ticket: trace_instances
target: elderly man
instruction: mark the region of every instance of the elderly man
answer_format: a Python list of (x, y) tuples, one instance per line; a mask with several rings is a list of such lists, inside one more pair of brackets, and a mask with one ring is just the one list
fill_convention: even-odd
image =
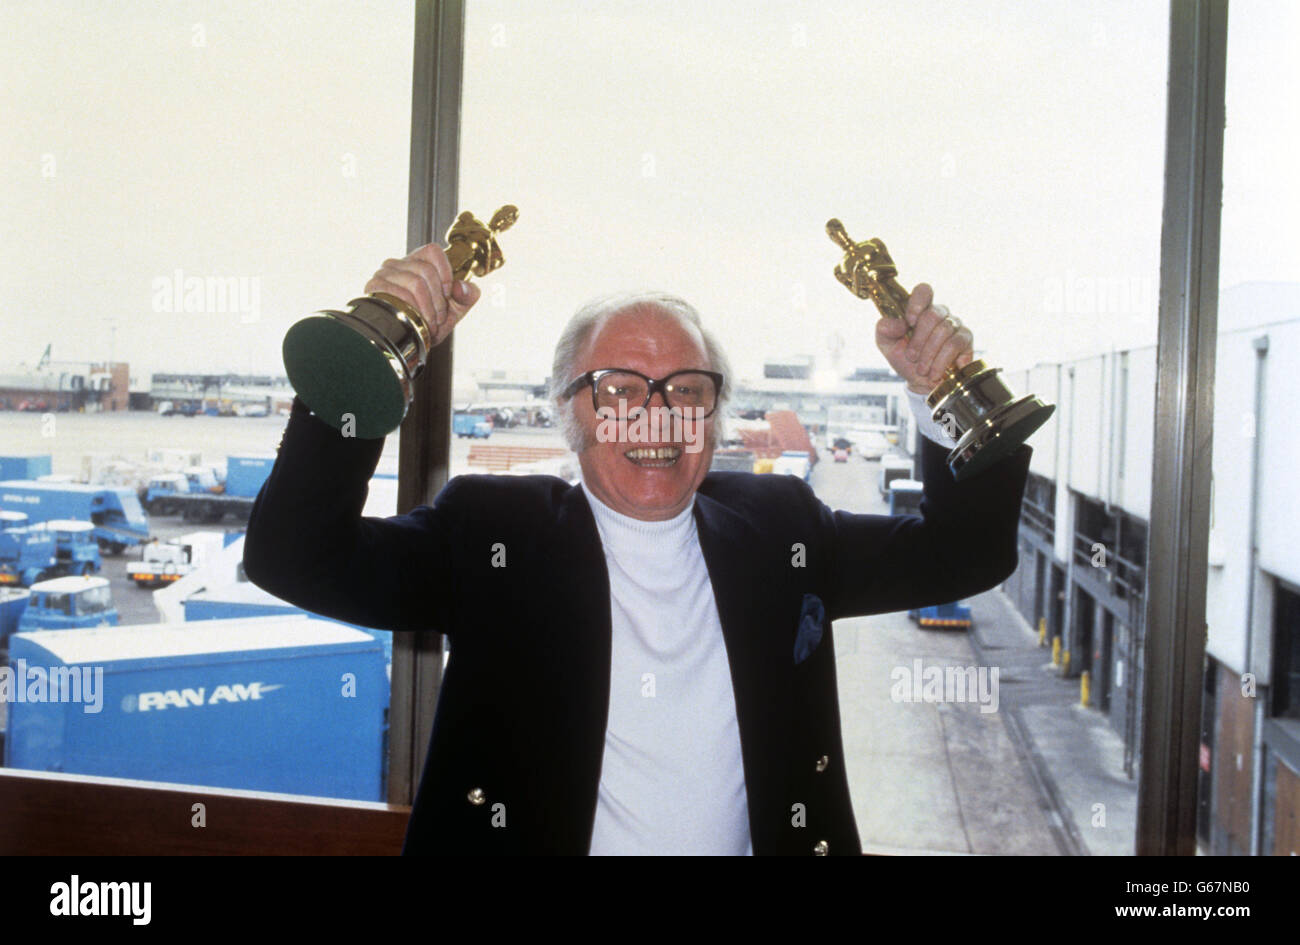
[[(1015, 568), (1017, 523), (1029, 456), (1027, 447), (958, 485), (945, 465), (946, 447), (923, 409), (924, 516), (892, 517), (832, 512), (796, 477), (708, 472), (729, 380), (724, 356), (689, 305), (671, 296), (643, 295), (594, 302), (574, 315), (557, 346), (552, 382), (568, 440), (579, 455), (581, 483), (550, 477), (458, 476), (431, 505), (385, 519), (361, 517), (361, 509), (383, 442), (343, 437), (296, 401), (273, 469), (249, 520), (244, 563), (249, 580), (308, 610), (370, 627), (446, 633), (451, 647), (427, 761), (405, 839), (405, 853), (527, 853), (856, 854), (861, 850), (850, 800), (841, 738), (831, 620), (950, 601), (994, 586)], [(881, 319), (875, 340), (918, 404), (951, 362), (971, 360), (971, 334), (934, 306), (928, 285), (912, 292), (906, 322)], [(431, 244), (400, 260), (388, 260), (365, 288), (399, 297), (432, 317), (442, 341), (478, 299), (478, 287), (454, 282), (443, 251)], [(650, 442), (632, 434), (632, 411), (671, 411)]]

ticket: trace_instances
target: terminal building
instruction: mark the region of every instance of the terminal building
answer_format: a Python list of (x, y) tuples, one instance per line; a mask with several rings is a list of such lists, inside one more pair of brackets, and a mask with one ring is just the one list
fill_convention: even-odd
[(18, 410), (48, 412), (88, 412), (125, 410), (131, 408), (129, 365), (124, 362), (51, 361), (48, 349), (34, 369), (19, 365), (0, 370), (0, 410)]
[[(1289, 414), (1300, 387), (1300, 283), (1245, 283), (1221, 292), (1216, 374), (1212, 501), (1207, 590), (1207, 644), (1199, 775), (1198, 843), (1215, 856), (1296, 849), (1300, 801), (1300, 555), (1295, 542), (1300, 516), (1291, 488), (1300, 456)], [(1136, 778), (1142, 701), (1146, 571), (1155, 415), (1156, 349), (1150, 345), (1006, 374), (1014, 391), (1031, 391), (1059, 407), (1053, 419), (1032, 438), (1034, 452), (1021, 521), (1019, 569), (1002, 588), (1045, 644), (1055, 644), (1061, 674), (1086, 679), (1091, 710), (1104, 713), (1125, 746), (1121, 776)]]
[(161, 405), (191, 405), (199, 409), (234, 412), (251, 407), (260, 408), (272, 413), (287, 409), (291, 406), (293, 391), (286, 377), (267, 375), (154, 373), (152, 377), (149, 391), (150, 409), (159, 409)]

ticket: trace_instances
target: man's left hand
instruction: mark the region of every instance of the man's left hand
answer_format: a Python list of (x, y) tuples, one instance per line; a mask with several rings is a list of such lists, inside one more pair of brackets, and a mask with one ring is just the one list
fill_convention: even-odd
[(933, 305), (933, 289), (926, 282), (917, 285), (910, 295), (904, 319), (881, 317), (876, 326), (876, 343), (894, 371), (904, 379), (912, 391), (927, 395), (937, 386), (950, 365), (964, 366), (974, 359), (972, 333), (942, 305)]

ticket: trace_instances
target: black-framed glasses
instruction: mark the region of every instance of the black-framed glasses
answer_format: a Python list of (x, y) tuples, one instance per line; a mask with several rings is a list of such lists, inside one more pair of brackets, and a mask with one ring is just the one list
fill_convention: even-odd
[(723, 375), (716, 372), (691, 369), (674, 372), (661, 379), (653, 379), (631, 369), (610, 368), (586, 372), (575, 379), (562, 392), (562, 399), (570, 398), (586, 385), (591, 387), (593, 408), (599, 413), (604, 407), (616, 412), (648, 407), (655, 392), (659, 392), (668, 408), (684, 412), (688, 411), (695, 420), (710, 416), (716, 410), (723, 383)]

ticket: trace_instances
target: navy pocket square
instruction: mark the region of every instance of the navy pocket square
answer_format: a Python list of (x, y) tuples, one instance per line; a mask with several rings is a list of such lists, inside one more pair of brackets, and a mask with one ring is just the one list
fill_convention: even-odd
[(823, 603), (818, 596), (811, 594), (804, 594), (794, 650), (794, 665), (802, 663), (815, 651), (821, 640), (825, 621), (825, 609)]

